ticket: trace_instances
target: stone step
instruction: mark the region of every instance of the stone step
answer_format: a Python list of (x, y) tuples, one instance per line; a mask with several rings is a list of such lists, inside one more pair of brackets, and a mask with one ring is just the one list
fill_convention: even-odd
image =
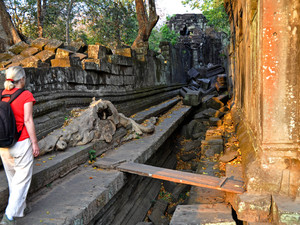
[[(113, 170), (109, 171), (89, 167), (79, 166), (76, 172), (65, 177), (56, 185), (46, 189), (44, 193), (36, 197), (32, 204), (32, 212), (28, 215), (17, 222), (20, 224), (26, 225), (45, 224), (61, 225), (72, 224), (89, 224), (105, 205), (124, 185), (126, 177), (124, 173)], [(107, 157), (115, 158), (135, 162), (143, 163), (147, 161), (175, 130), (188, 114), (192, 108), (188, 107), (183, 107), (179, 109), (175, 107), (171, 114), (156, 126), (156, 130), (153, 134), (122, 144), (119, 148), (113, 149), (107, 153)], [(37, 179), (42, 178), (36, 174)], [(68, 154), (69, 150), (64, 153)], [(59, 166), (53, 165), (54, 168)], [(44, 175), (47, 176), (46, 172)]]
[[(92, 149), (96, 150), (98, 156), (109, 149), (112, 149), (116, 147), (118, 141), (126, 134), (126, 130), (123, 128), (117, 130), (116, 134), (114, 136), (115, 143), (107, 143), (103, 141), (92, 144), (88, 144), (83, 146), (74, 147), (62, 152), (55, 152), (52, 154), (48, 154), (35, 159), (34, 163), (33, 176), (31, 186), (29, 191), (29, 195), (35, 192), (49, 184), (55, 180), (59, 178), (64, 176), (88, 160), (88, 151)], [(160, 137), (164, 136), (168, 137), (178, 125), (185, 116), (190, 110), (190, 107), (184, 107), (174, 118), (170, 118), (170, 124), (166, 125), (162, 125), (164, 129), (158, 130), (160, 132), (154, 132), (154, 137), (156, 133)], [(4, 170), (2, 169), (0, 172), (0, 212), (4, 210), (7, 204), (8, 196), (8, 186)], [(161, 107), (158, 107), (156, 112), (161, 113)], [(142, 120), (143, 116), (139, 115), (139, 120)], [(154, 110), (154, 107), (151, 115), (155, 115)], [(145, 119), (149, 114), (144, 113)], [(149, 143), (153, 144), (150, 139)], [(153, 147), (153, 151), (157, 150)], [(171, 100), (171, 105), (173, 104)]]
[(171, 220), (170, 225), (209, 225), (237, 225), (232, 216), (232, 212), (231, 207), (225, 204), (200, 204), (198, 205), (179, 205), (176, 209)]
[(170, 100), (164, 102), (158, 105), (154, 106), (150, 108), (137, 113), (135, 115), (133, 118), (137, 123), (142, 123), (144, 120), (154, 116), (157, 116), (163, 113), (171, 108), (175, 105), (180, 101), (180, 98), (177, 97)]
[(117, 193), (124, 184), (125, 178), (122, 173), (115, 171), (96, 170), (91, 167), (83, 169), (75, 175), (66, 179), (56, 187), (52, 188), (45, 194), (32, 204), (32, 212), (17, 221), (18, 224), (29, 225), (46, 224), (51, 225), (83, 224), (88, 224), (104, 205), (111, 199), (113, 195)]

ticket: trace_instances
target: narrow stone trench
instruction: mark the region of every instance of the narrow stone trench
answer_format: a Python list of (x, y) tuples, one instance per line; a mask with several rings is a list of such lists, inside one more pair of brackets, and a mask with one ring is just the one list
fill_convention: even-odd
[[(194, 127), (192, 130), (191, 128), (195, 120), (187, 121), (172, 137), (171, 146), (165, 146), (172, 149), (177, 161), (174, 169), (194, 173), (220, 177), (226, 177), (226, 169), (235, 168), (239, 168), (241, 158), (238, 146), (238, 141), (235, 134), (230, 112), (223, 117), (222, 122), (217, 126)], [(164, 181), (161, 184), (161, 188), (157, 198), (148, 213), (143, 223), (139, 223), (139, 225), (164, 224), (176, 224), (177, 217), (172, 220), (175, 210), (178, 205), (196, 205), (203, 204), (207, 207), (209, 205), (227, 205), (225, 192), (206, 188), (173, 183)], [(234, 210), (232, 208), (232, 215), (233, 221), (237, 224), (243, 224), (236, 217)], [(199, 138), (192, 138), (197, 134), (197, 129), (201, 129), (204, 135)], [(222, 220), (222, 213), (220, 212), (220, 220)], [(202, 121), (209, 121), (208, 117)], [(184, 218), (188, 221), (190, 218)], [(208, 217), (213, 216), (208, 214)], [(187, 222), (184, 224), (190, 224)]]

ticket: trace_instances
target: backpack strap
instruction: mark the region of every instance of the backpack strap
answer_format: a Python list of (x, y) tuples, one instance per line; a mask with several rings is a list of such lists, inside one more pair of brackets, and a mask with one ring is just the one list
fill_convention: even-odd
[(2, 98), (6, 97), (10, 97), (10, 100), (7, 102), (10, 104), (24, 91), (26, 90), (23, 88), (21, 89), (19, 89), (11, 95), (7, 94), (8, 95), (2, 95), (2, 91), (1, 90), (0, 96), (0, 100), (2, 100)]

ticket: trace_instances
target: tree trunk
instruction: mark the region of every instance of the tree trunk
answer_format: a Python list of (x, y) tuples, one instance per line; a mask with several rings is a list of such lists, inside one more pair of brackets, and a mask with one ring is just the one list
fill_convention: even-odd
[(0, 0), (0, 52), (1, 52), (5, 51), (7, 47), (17, 43), (21, 41), (21, 39), (18, 33), (13, 24), (10, 16), (7, 12), (6, 7), (3, 0)]
[(66, 41), (69, 46), (70, 42), (70, 29), (69, 31), (70, 25), (70, 17), (72, 9), (72, 7), (74, 0), (70, 0), (67, 11), (67, 15), (66, 26)]
[(37, 0), (37, 15), (38, 31), (38, 35), (40, 38), (43, 37), (43, 27), (42, 23), (43, 25), (42, 11), (41, 0)]
[(152, 30), (156, 24), (159, 18), (159, 17), (156, 13), (156, 11), (155, 0), (148, 0), (149, 14), (148, 16), (147, 11), (143, 0), (135, 0), (136, 8), (137, 18), (139, 25), (139, 29), (137, 37), (131, 47), (133, 49), (142, 49), (142, 52), (146, 52), (148, 48), (148, 40), (150, 36)]

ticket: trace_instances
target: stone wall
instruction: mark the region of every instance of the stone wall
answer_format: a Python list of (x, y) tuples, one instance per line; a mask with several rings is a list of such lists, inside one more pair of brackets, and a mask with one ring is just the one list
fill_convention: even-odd
[[(61, 64), (60, 66), (54, 66), (53, 61), (48, 66), (36, 64), (36, 67), (29, 67), (25, 68), (27, 80), (27, 84), (26, 88), (32, 92), (37, 101), (34, 107), (34, 115), (38, 138), (43, 137), (54, 129), (61, 126), (68, 115), (69, 110), (75, 107), (84, 107), (88, 106), (93, 97), (100, 98), (112, 101), (116, 106), (118, 110), (128, 116), (153, 105), (158, 104), (165, 100), (177, 95), (179, 90), (186, 81), (186, 77), (183, 68), (183, 63), (182, 58), (173, 53), (178, 51), (170, 45), (166, 43), (165, 53), (168, 52), (169, 58), (165, 59), (150, 51), (143, 61), (138, 60), (133, 53), (126, 56), (109, 52), (100, 57), (100, 51), (97, 52), (97, 56), (93, 58), (91, 51), (98, 46), (93, 46), (93, 48), (88, 50), (88, 58), (82, 60), (81, 63), (70, 66), (62, 64), (68, 60), (73, 60), (72, 57), (67, 56), (67, 60), (61, 58), (57, 58), (58, 52), (66, 51), (68, 50), (58, 48), (56, 51), (55, 63)], [(0, 75), (0, 88), (3, 88), (4, 76)], [(62, 59), (60, 63), (57, 59)]]
[(248, 192), (253, 193), (267, 193), (287, 195), (293, 197), (300, 197), (300, 179), (299, 118), (300, 114), (299, 93), (300, 84), (299, 80), (300, 64), (300, 54), (299, 50), (300, 44), (300, 4), (298, 0), (284, 0), (280, 1), (264, 0), (253, 0), (249, 1), (243, 0), (234, 1), (230, 0), (224, 0), (226, 9), (230, 18), (232, 35), (229, 53), (229, 71), (233, 79), (234, 87), (234, 114), (238, 129), (243, 160), (244, 173)]

